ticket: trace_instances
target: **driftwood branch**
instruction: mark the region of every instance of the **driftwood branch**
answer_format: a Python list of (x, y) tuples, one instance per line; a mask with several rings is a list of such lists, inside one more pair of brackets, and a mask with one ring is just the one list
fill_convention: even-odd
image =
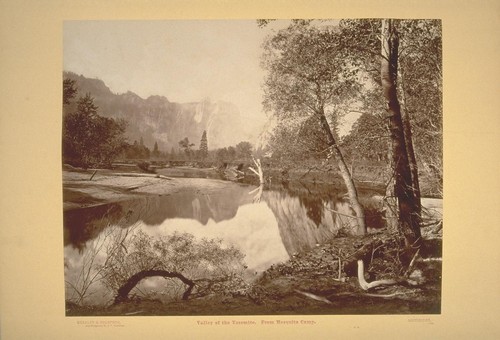
[(358, 280), (360, 285), (363, 290), (368, 290), (377, 287), (381, 286), (394, 285), (399, 283), (399, 281), (393, 279), (389, 279), (374, 281), (369, 283), (365, 281), (364, 274), (364, 264), (363, 260), (359, 260), (357, 261), (358, 265)]

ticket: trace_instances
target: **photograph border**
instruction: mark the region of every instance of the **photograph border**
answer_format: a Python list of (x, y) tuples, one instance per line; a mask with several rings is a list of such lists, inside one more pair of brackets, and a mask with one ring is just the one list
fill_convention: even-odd
[[(135, 338), (139, 337), (154, 338), (212, 337), (218, 339), (239, 337), (244, 338), (334, 338), (341, 337), (358, 338), (385, 335), (419, 339), (423, 334), (441, 338), (480, 335), (484, 338), (494, 338), (500, 335), (498, 298), (499, 286), (498, 273), (489, 273), (498, 267), (498, 195), (497, 160), (499, 116), (496, 110), (500, 105), (498, 80), (500, 76), (498, 61), (500, 46), (498, 37), (500, 4), (495, 1), (379, 1), (230, 1), (158, 1), (38, 1), (5, 0), (0, 4), (2, 93), (0, 132), (2, 163), (0, 219), (2, 226), (0, 237), (0, 318), (2, 339), (35, 338), (42, 339)], [(252, 327), (245, 325), (222, 327), (199, 325), (196, 321), (213, 320), (273, 319), (277, 316), (202, 317), (198, 316), (134, 317), (65, 317), (62, 224), (61, 128), (62, 30), (64, 20), (130, 20), (298, 18), (422, 18), (443, 19), (444, 116), (444, 212), (445, 226), (444, 231), (442, 309), (441, 315), (359, 315), (285, 316), (279, 318), (313, 320), (315, 324)]]

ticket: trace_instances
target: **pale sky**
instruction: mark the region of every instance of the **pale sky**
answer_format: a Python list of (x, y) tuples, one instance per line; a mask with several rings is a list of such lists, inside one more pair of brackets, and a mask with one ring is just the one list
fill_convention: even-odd
[(261, 44), (269, 29), (260, 29), (254, 20), (241, 21), (237, 20), (170, 20), (168, 21), (65, 21), (64, 26), (64, 70), (103, 80), (112, 92), (119, 93), (131, 91), (144, 98), (153, 95), (161, 95), (166, 97), (172, 102), (196, 102), (208, 97), (213, 101), (223, 100), (236, 104), (242, 114), (250, 124), (264, 122), (265, 116), (262, 110), (261, 84), (264, 78), (264, 72), (260, 67)]
[[(261, 46), (267, 34), (286, 25), (286, 21), (275, 21), (265, 28), (259, 28), (255, 20), (170, 20), (166, 21), (65, 21), (63, 36), (64, 70), (103, 80), (113, 93), (133, 92), (144, 98), (154, 95), (166, 96), (169, 101), (181, 103), (197, 102), (209, 97), (212, 101), (227, 101), (237, 105), (249, 131), (255, 131), (255, 137), (259, 134), (263, 125), (267, 119), (262, 108), (262, 91), (261, 87), (265, 74), (260, 66)], [(349, 130), (354, 117), (346, 117), (342, 135)]]

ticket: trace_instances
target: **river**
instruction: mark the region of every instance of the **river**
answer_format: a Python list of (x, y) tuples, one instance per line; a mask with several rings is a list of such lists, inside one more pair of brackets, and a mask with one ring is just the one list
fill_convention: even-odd
[[(87, 287), (83, 302), (89, 304), (108, 304), (113, 298), (112, 293), (99, 282), (98, 277), (91, 274), (94, 268), (106, 260), (106, 232), (113, 229), (140, 231), (152, 237), (171, 235), (176, 232), (192, 234), (195, 238), (218, 239), (227, 246), (231, 245), (243, 252), (246, 268), (245, 278), (250, 282), (261, 273), (274, 264), (286, 261), (293, 255), (324, 243), (341, 233), (350, 233), (353, 229), (351, 211), (344, 192), (326, 185), (308, 185), (301, 183), (290, 183), (285, 187), (266, 189), (262, 187), (235, 183), (223, 191), (206, 194), (191, 191), (165, 195), (147, 195), (127, 201), (64, 211), (64, 249), (66, 292), (66, 300), (76, 300), (83, 287)], [(378, 210), (380, 202), (375, 192), (363, 192), (361, 201), (367, 209), (369, 224), (372, 228), (382, 227), (382, 219)], [(161, 290), (162, 280), (150, 278), (141, 284), (140, 292), (148, 295), (148, 290), (157, 292)]]

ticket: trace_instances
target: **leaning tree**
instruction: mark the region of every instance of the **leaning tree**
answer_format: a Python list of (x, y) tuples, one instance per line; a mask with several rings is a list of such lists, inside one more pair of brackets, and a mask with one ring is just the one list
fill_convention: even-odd
[(276, 34), (268, 38), (264, 45), (262, 64), (268, 73), (264, 85), (264, 91), (265, 95), (264, 106), (268, 112), (272, 112), (279, 121), (290, 121), (305, 120), (315, 117), (327, 140), (329, 157), (335, 157), (341, 175), (347, 188), (350, 202), (356, 216), (358, 227), (358, 234), (366, 234), (366, 228), (364, 210), (358, 199), (357, 191), (341, 150), (339, 146), (336, 131), (338, 120), (342, 113), (338, 109), (338, 105), (349, 100), (356, 91), (358, 83), (348, 59), (344, 58), (343, 50), (340, 45), (341, 41), (338, 28), (334, 26), (326, 26), (318, 27), (307, 21), (295, 20), (287, 28), (279, 30)]

